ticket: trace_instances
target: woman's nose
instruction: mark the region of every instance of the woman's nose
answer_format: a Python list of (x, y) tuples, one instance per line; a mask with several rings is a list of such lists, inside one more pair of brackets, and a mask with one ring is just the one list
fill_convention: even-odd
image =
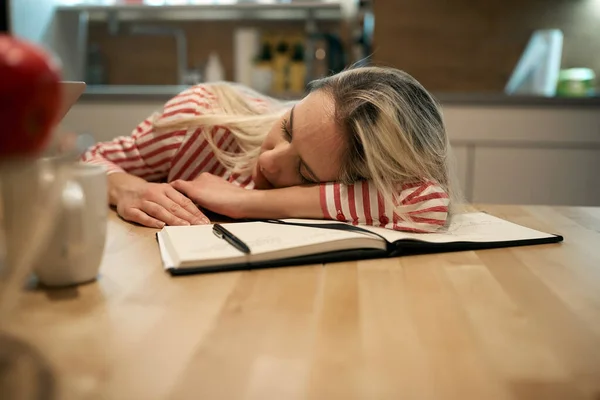
[(268, 150), (263, 152), (259, 157), (260, 167), (264, 169), (271, 177), (275, 177), (280, 174), (286, 158), (286, 143), (280, 143)]

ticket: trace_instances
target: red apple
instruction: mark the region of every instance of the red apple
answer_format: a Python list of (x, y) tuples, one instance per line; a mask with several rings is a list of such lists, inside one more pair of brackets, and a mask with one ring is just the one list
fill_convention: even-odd
[(35, 156), (45, 149), (56, 123), (61, 102), (60, 69), (49, 54), (36, 45), (8, 35), (0, 35), (0, 160), (7, 157), (24, 156)]

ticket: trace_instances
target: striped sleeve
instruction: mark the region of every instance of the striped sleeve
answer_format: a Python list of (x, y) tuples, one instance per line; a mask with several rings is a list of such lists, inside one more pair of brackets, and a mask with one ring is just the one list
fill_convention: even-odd
[(432, 182), (422, 182), (413, 184), (403, 185), (397, 196), (395, 202), (386, 202), (371, 181), (362, 181), (351, 185), (346, 185), (338, 183), (324, 183), (320, 185), (320, 203), (325, 219), (334, 219), (355, 224), (362, 224), (381, 227), (395, 230), (422, 233), (435, 232), (445, 225), (448, 215), (449, 198), (447, 193), (438, 185)]
[(179, 118), (200, 115), (210, 107), (210, 95), (202, 86), (198, 85), (184, 91), (167, 102), (161, 113), (154, 114), (143, 121), (135, 128), (129, 136), (118, 137), (111, 141), (98, 143), (86, 151), (82, 157), (82, 161), (92, 164), (102, 165), (107, 169), (107, 173), (124, 172), (141, 177), (149, 181), (163, 180), (167, 178), (173, 161), (187, 137), (194, 135), (194, 130), (169, 130), (157, 132), (153, 127), (153, 119), (168, 121)]

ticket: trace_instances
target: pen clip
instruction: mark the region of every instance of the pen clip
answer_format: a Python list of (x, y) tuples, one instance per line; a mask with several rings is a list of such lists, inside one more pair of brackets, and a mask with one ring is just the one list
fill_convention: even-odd
[(213, 224), (213, 233), (219, 238), (224, 240), (240, 251), (245, 254), (250, 254), (250, 248), (240, 239), (230, 232), (225, 228), (218, 224)]
[(222, 232), (215, 227), (217, 226), (213, 226), (213, 227), (212, 231), (214, 235), (221, 239), (225, 238), (224, 237), (223, 232)]

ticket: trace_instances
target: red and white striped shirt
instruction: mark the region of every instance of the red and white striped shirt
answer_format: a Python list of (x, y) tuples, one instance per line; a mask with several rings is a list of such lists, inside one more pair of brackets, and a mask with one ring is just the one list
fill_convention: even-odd
[[(109, 173), (124, 172), (152, 181), (192, 180), (204, 171), (221, 177), (243, 188), (254, 189), (252, 175), (231, 174), (216, 158), (204, 135), (209, 134), (218, 148), (230, 152), (241, 151), (229, 129), (221, 127), (214, 128), (208, 133), (203, 127), (169, 131), (154, 131), (151, 116), (139, 124), (129, 136), (119, 137), (109, 142), (97, 143), (82, 156), (83, 161), (104, 166)], [(372, 182), (364, 181), (349, 185), (334, 183), (320, 183), (320, 203), (325, 218), (412, 232), (432, 232), (438, 230), (447, 221), (449, 200), (447, 193), (438, 185), (431, 182), (425, 182), (403, 186), (394, 204), (385, 201)], [(220, 107), (209, 86), (197, 85), (184, 91), (166, 103), (161, 113), (155, 117), (162, 121), (213, 113)], [(260, 109), (269, 110), (268, 100), (248, 95), (248, 100)]]

